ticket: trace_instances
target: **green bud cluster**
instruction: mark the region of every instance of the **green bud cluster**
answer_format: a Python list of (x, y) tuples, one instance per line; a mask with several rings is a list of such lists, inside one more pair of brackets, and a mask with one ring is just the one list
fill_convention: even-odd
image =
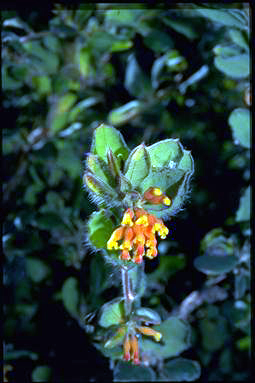
[(87, 187), (94, 202), (101, 207), (112, 207), (117, 206), (125, 209), (139, 203), (145, 191), (151, 187), (155, 187), (159, 188), (167, 194), (171, 199), (172, 204), (168, 207), (164, 206), (146, 205), (146, 210), (153, 214), (159, 218), (163, 218), (174, 215), (180, 210), (189, 190), (190, 179), (194, 171), (194, 163), (190, 151), (185, 150), (178, 139), (167, 139), (159, 142), (147, 147), (144, 143), (135, 148), (130, 152), (120, 132), (114, 128), (104, 124), (102, 124), (95, 130), (91, 150), (86, 161), (86, 169), (84, 175), (84, 182)]

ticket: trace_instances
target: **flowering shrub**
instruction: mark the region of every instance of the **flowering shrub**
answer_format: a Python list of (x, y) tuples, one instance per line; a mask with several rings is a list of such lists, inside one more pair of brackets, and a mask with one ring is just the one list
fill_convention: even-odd
[[(142, 144), (130, 152), (122, 136), (115, 128), (102, 124), (95, 130), (91, 150), (87, 157), (84, 181), (92, 200), (99, 206), (99, 212), (93, 213), (88, 223), (88, 239), (94, 249), (102, 249), (102, 253), (106, 259), (114, 265), (119, 266), (119, 271), (122, 275), (123, 299), (118, 304), (123, 306), (123, 313), (119, 307), (119, 315), (113, 315), (116, 305), (107, 304), (102, 310), (100, 324), (104, 327), (118, 326), (114, 331), (114, 335), (109, 338), (103, 346), (107, 349), (111, 349), (123, 344), (123, 359), (127, 361), (132, 360), (134, 364), (139, 364), (143, 354), (139, 353), (138, 338), (139, 334), (148, 335), (159, 343), (163, 334), (146, 326), (141, 326), (142, 321), (158, 325), (161, 321), (157, 313), (143, 307), (142, 316), (139, 314), (141, 294), (136, 294), (132, 288), (132, 283), (139, 287), (140, 282), (137, 269), (134, 275), (133, 268), (143, 268), (144, 256), (150, 259), (155, 258), (158, 254), (156, 233), (161, 239), (165, 239), (169, 231), (160, 217), (170, 218), (180, 210), (189, 190), (189, 182), (194, 170), (193, 160), (190, 152), (184, 149), (178, 139), (163, 140), (148, 147)], [(119, 225), (108, 237), (109, 229), (115, 227), (115, 221)], [(180, 351), (179, 347), (173, 348), (172, 353), (178, 355)], [(182, 349), (188, 348), (188, 343), (183, 343)], [(114, 318), (109, 321), (112, 314)]]
[[(4, 117), (3, 132), (3, 235), (4, 265), (3, 272), (4, 298), (4, 381), (157, 381), (190, 381), (198, 379), (209, 381), (248, 380), (251, 344), (250, 239), (250, 183), (250, 112), (251, 102), (250, 77), (250, 11), (248, 3), (178, 4), (168, 9), (161, 6), (151, 9), (145, 4), (119, 4), (114, 10), (111, 4), (97, 3), (70, 9), (57, 3), (52, 9), (30, 11), (24, 8), (2, 11), (2, 78)], [(192, 195), (189, 189), (192, 176)]]

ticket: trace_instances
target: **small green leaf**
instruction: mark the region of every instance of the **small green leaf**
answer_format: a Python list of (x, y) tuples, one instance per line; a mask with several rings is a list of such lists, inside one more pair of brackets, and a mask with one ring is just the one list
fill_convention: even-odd
[(152, 168), (160, 168), (169, 166), (176, 169), (178, 163), (182, 157), (183, 153), (182, 146), (179, 141), (179, 139), (167, 139), (156, 143), (152, 145), (147, 148), (150, 156)]
[(188, 64), (185, 58), (181, 56), (179, 52), (175, 50), (171, 50), (164, 55), (155, 60), (152, 67), (151, 73), (152, 85), (154, 89), (157, 89), (160, 83), (168, 80), (172, 80), (173, 74), (172, 72), (180, 72), (186, 69)]
[(250, 350), (251, 348), (251, 336), (249, 335), (247, 336), (246, 336), (238, 340), (236, 343), (237, 348), (242, 351), (245, 350)]
[(161, 31), (163, 30), (153, 28), (144, 38), (143, 40), (145, 44), (146, 45), (151, 49), (157, 53), (164, 53), (169, 50), (169, 49), (174, 47), (173, 41), (169, 35), (165, 32)]
[(123, 137), (119, 131), (112, 127), (104, 124), (101, 124), (95, 131), (92, 146), (92, 152), (97, 155), (103, 160), (107, 163), (107, 153), (110, 148), (116, 157), (121, 156), (124, 161), (126, 160), (128, 156), (129, 150), (125, 142)]
[(66, 93), (65, 95), (60, 98), (59, 98), (56, 110), (57, 114), (62, 114), (70, 110), (70, 109), (76, 101), (77, 97), (74, 93)]
[(89, 171), (98, 177), (104, 182), (108, 184), (109, 183), (109, 179), (106, 174), (106, 170), (104, 168), (104, 163), (100, 163), (99, 157), (90, 153), (89, 154), (86, 161), (86, 167), (88, 170)]
[(113, 382), (124, 381), (122, 382), (136, 381), (134, 382), (141, 381), (145, 382), (150, 381), (156, 381), (156, 375), (153, 369), (149, 367), (132, 365), (132, 364), (123, 361), (119, 361), (115, 367), (113, 373), (114, 377)]
[(50, 77), (46, 76), (33, 76), (32, 78), (32, 82), (36, 89), (40, 95), (46, 95), (51, 93), (52, 89), (51, 85), (51, 81)]
[(164, 23), (172, 28), (179, 33), (183, 34), (183, 35), (192, 40), (198, 37), (198, 34), (195, 32), (194, 27), (185, 20), (186, 21), (178, 20), (174, 20), (164, 17), (162, 19)]
[(90, 241), (92, 245), (99, 249), (102, 248), (106, 248), (107, 246), (107, 242), (109, 239), (111, 235), (114, 230), (114, 226), (112, 220), (108, 217), (107, 216), (105, 210), (100, 210), (99, 212), (95, 212), (91, 215), (87, 224), (88, 230), (88, 236)]
[(184, 150), (183, 151), (183, 155), (178, 165), (178, 169), (181, 169), (187, 173), (188, 173), (191, 175), (193, 174), (194, 170), (194, 161), (190, 151)]
[(239, 207), (236, 214), (236, 221), (238, 222), (249, 221), (251, 217), (251, 210), (250, 206), (251, 202), (251, 188), (252, 187), (248, 186), (240, 199)]
[(62, 219), (60, 215), (54, 212), (48, 212), (41, 215), (36, 219), (35, 224), (38, 227), (43, 230), (47, 230), (60, 229), (66, 228), (66, 226)]
[(150, 160), (148, 152), (144, 144), (141, 144), (132, 151), (126, 163), (126, 167), (125, 176), (131, 183), (133, 187), (137, 187), (144, 179), (149, 173), (150, 167)]
[(86, 47), (83, 47), (76, 53), (75, 58), (76, 61), (80, 72), (83, 78), (85, 78), (91, 76), (91, 77), (94, 76), (95, 72), (94, 65), (93, 67), (92, 62), (91, 51), (89, 47), (85, 46)]
[(197, 8), (196, 10), (198, 13), (214, 22), (224, 24), (222, 25), (229, 26), (244, 29), (246, 28), (246, 21), (244, 17), (242, 21), (241, 22), (240, 17), (239, 17), (234, 13), (227, 9), (223, 9), (219, 10), (206, 8)]
[(213, 49), (214, 54), (221, 57), (231, 57), (236, 56), (241, 53), (241, 51), (239, 47), (235, 45), (236, 46), (230, 45), (232, 46), (226, 45), (217, 44)]
[(66, 279), (62, 287), (61, 293), (63, 302), (65, 308), (72, 316), (76, 317), (78, 314), (79, 294), (78, 280), (74, 277), (68, 277), (70, 278)]
[(243, 271), (240, 271), (240, 274), (235, 275), (235, 299), (237, 300), (242, 299), (246, 291), (249, 287), (249, 277), (248, 277), (241, 272)]
[(250, 64), (249, 55), (247, 54), (242, 54), (238, 55), (229, 57), (223, 57), (219, 56), (215, 57), (214, 62), (215, 65), (217, 69), (221, 71), (225, 74), (233, 78), (245, 78), (249, 76), (250, 74)]
[(76, 101), (77, 100), (77, 96), (73, 93), (69, 92), (71, 93), (67, 93), (58, 99), (57, 103), (52, 108), (50, 112), (51, 121), (50, 122), (50, 126), (51, 130), (54, 134), (58, 132), (65, 127), (68, 122), (69, 111)]
[[(59, 59), (57, 55), (51, 51), (42, 47), (41, 43), (39, 41), (31, 40), (32, 41), (27, 41), (22, 44), (24, 48), (30, 56), (33, 64), (39, 71), (42, 71), (48, 74), (54, 74), (57, 72), (59, 64)], [(35, 57), (36, 61), (32, 59)]]
[(124, 26), (122, 25), (131, 26), (136, 26), (139, 18), (144, 12), (144, 10), (136, 9), (132, 8), (134, 9), (127, 9), (107, 10), (105, 13), (105, 22), (111, 25), (115, 25), (113, 24)]
[(133, 42), (130, 40), (118, 40), (120, 41), (115, 41), (112, 45), (110, 50), (112, 51), (110, 52), (118, 52), (123, 51), (129, 49), (133, 46)]
[(112, 205), (116, 204), (116, 201), (118, 205), (118, 203), (117, 196), (118, 198), (116, 191), (110, 186), (100, 178), (88, 171), (87, 170), (84, 174), (83, 179), (83, 183), (88, 187), (89, 191), (91, 191), (96, 195), (96, 199), (94, 199), (94, 202), (100, 205), (103, 205), (106, 201)]
[(161, 323), (161, 319), (158, 313), (150, 308), (140, 307), (135, 312), (135, 314), (140, 318), (138, 319), (151, 324), (159, 324)]
[(79, 115), (83, 113), (85, 109), (87, 109), (95, 105), (100, 102), (100, 98), (98, 97), (89, 97), (85, 99), (76, 104), (71, 110), (70, 113), (68, 120), (70, 122), (76, 121), (79, 117)]
[(203, 348), (207, 351), (213, 352), (218, 350), (222, 348), (225, 342), (228, 337), (227, 328), (227, 322), (225, 318), (221, 316), (218, 316), (217, 319), (211, 320), (207, 318), (200, 319), (199, 326), (202, 336), (202, 344)]
[(162, 372), (163, 376), (169, 381), (173, 382), (184, 381), (192, 381), (196, 380), (200, 377), (201, 373), (201, 368), (198, 362), (196, 361), (191, 360), (183, 358), (177, 358), (169, 361), (165, 364), (164, 365)]
[(249, 45), (246, 37), (245, 36), (244, 32), (241, 31), (237, 29), (230, 29), (228, 33), (233, 42), (240, 46), (242, 48), (246, 50), (247, 51), (249, 51)]
[(113, 325), (115, 325), (123, 323), (124, 317), (124, 305), (123, 298), (118, 298), (111, 302), (112, 303), (107, 303), (102, 306), (101, 310), (101, 314), (99, 322), (98, 322), (101, 327), (107, 328)]
[(136, 59), (134, 54), (130, 54), (126, 68), (125, 78), (124, 85), (125, 87), (132, 96), (139, 98), (148, 98), (148, 97), (151, 92), (151, 83), (149, 77), (147, 77), (140, 67)]
[(231, 271), (235, 267), (238, 262), (238, 259), (233, 255), (220, 256), (214, 255), (203, 255), (205, 256), (200, 256), (195, 258), (194, 262), (194, 266), (200, 271), (205, 272), (203, 273), (208, 274), (215, 275), (225, 273)]
[(52, 369), (48, 366), (38, 366), (33, 369), (31, 377), (33, 382), (47, 382), (51, 380), (52, 376)]
[(51, 270), (47, 264), (41, 260), (37, 258), (28, 257), (26, 260), (26, 271), (29, 277), (33, 282), (38, 283), (42, 282), (44, 280), (51, 274)]
[(124, 124), (133, 119), (144, 111), (144, 104), (137, 100), (133, 100), (135, 101), (131, 101), (124, 105), (118, 108), (112, 110), (109, 114), (107, 119), (109, 123), (115, 126), (119, 126)]
[(234, 140), (237, 143), (248, 149), (250, 148), (250, 136), (251, 132), (250, 117), (250, 113), (248, 109), (240, 108), (236, 108), (238, 109), (233, 110), (229, 117), (228, 122), (231, 127)]
[(119, 345), (121, 345), (123, 344), (124, 338), (126, 334), (127, 330), (126, 326), (122, 326), (117, 329), (115, 334), (109, 339), (107, 341), (104, 345), (105, 348), (110, 349), (111, 349)]
[(163, 321), (161, 325), (152, 327), (157, 331), (159, 331), (162, 335), (162, 340), (159, 344), (150, 339), (146, 338), (142, 338), (142, 347), (143, 351), (154, 354), (159, 358), (169, 358), (178, 355), (186, 349), (190, 347), (190, 330), (189, 326), (185, 322), (181, 320), (176, 317), (171, 317), (164, 321)]
[(27, 33), (31, 33), (31, 30), (27, 23), (26, 23), (18, 17), (14, 17), (14, 18), (7, 19), (3, 21), (3, 27), (16, 28), (21, 29), (27, 32)]

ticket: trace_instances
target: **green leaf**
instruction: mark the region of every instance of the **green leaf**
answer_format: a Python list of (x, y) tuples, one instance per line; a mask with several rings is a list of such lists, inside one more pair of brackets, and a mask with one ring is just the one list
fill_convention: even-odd
[(205, 256), (200, 256), (195, 258), (194, 262), (194, 266), (200, 271), (204, 272), (206, 274), (216, 275), (228, 272), (234, 269), (238, 262), (238, 259), (233, 255), (220, 256), (214, 255), (203, 255)]
[(74, 277), (70, 277), (65, 280), (61, 290), (62, 300), (65, 308), (69, 313), (71, 315), (75, 317), (78, 315), (78, 307), (80, 298), (79, 295), (79, 288), (77, 279)]
[(243, 274), (241, 270), (240, 273), (241, 274), (236, 274), (235, 277), (235, 299), (237, 300), (242, 299), (247, 289), (249, 289), (249, 278), (248, 276)]
[(107, 52), (111, 51), (112, 46), (115, 42), (116, 40), (115, 36), (109, 33), (104, 30), (97, 30), (93, 32), (93, 33), (89, 38), (88, 40), (90, 45), (93, 49), (94, 50), (102, 54), (103, 52)]
[(66, 228), (66, 226), (62, 219), (60, 215), (54, 212), (48, 212), (41, 215), (36, 219), (35, 224), (38, 227), (43, 230), (47, 230), (60, 229)]
[(153, 354), (158, 358), (169, 358), (178, 355), (185, 350), (190, 347), (190, 330), (189, 326), (185, 322), (181, 320), (176, 317), (171, 317), (164, 321), (163, 321), (161, 325), (152, 327), (157, 331), (159, 331), (162, 335), (162, 340), (159, 344), (150, 339), (146, 338), (142, 338), (142, 343), (141, 341), (143, 351)]
[(152, 67), (151, 73), (152, 85), (154, 89), (158, 88), (160, 83), (165, 81), (172, 80), (173, 76), (173, 72), (179, 72), (184, 71), (187, 67), (187, 62), (185, 58), (181, 56), (179, 52), (175, 50), (171, 50), (164, 55), (155, 60)]
[(113, 373), (114, 378), (113, 381), (115, 382), (122, 381), (126, 382), (133, 381), (144, 381), (142, 382), (151, 381), (156, 381), (156, 375), (153, 369), (149, 367), (141, 366), (137, 366), (123, 361), (119, 361), (115, 367)]
[(247, 336), (246, 336), (238, 340), (236, 343), (237, 348), (242, 351), (245, 350), (250, 350), (251, 348), (251, 336), (249, 335)]
[(135, 312), (136, 315), (135, 316), (139, 317), (138, 319), (148, 323), (156, 325), (161, 323), (161, 319), (158, 313), (155, 311), (149, 308), (143, 307), (139, 307)]
[(83, 77), (84, 78), (91, 76), (92, 76), (95, 74), (95, 70), (93, 65), (92, 64), (91, 52), (90, 48), (85, 46), (78, 51), (77, 52), (75, 56), (75, 59), (76, 61), (81, 74)]
[(232, 238), (226, 238), (222, 229), (220, 228), (214, 228), (214, 229), (208, 232), (202, 240), (200, 245), (201, 251), (206, 254), (204, 255), (226, 256), (233, 255), (234, 253), (235, 248), (234, 247), (234, 243)]
[(227, 9), (223, 9), (219, 10), (206, 8), (197, 8), (196, 10), (198, 13), (214, 22), (220, 23), (226, 26), (229, 26), (238, 28), (242, 29), (246, 29), (246, 21), (244, 17), (242, 22), (239, 17)]
[(102, 100), (98, 97), (89, 97), (85, 99), (76, 104), (70, 111), (70, 114), (68, 120), (70, 122), (76, 121), (79, 117), (80, 114), (84, 113), (84, 110), (90, 108), (90, 107), (95, 105), (101, 101)]
[(3, 27), (5, 27), (16, 28), (21, 29), (27, 32), (27, 33), (31, 33), (31, 29), (28, 25), (27, 23), (26, 23), (18, 17), (14, 17), (14, 18), (4, 20), (3, 23)]
[(37, 68), (37, 69), (41, 71), (41, 70), (47, 74), (54, 74), (57, 72), (59, 64), (59, 60), (57, 55), (51, 51), (43, 48), (40, 42), (31, 40), (23, 43), (23, 46), (32, 59), (33, 59), (34, 56), (37, 60), (38, 61), (32, 61), (33, 63)]
[(99, 322), (98, 322), (101, 327), (107, 328), (113, 325), (115, 325), (123, 323), (124, 319), (124, 303), (123, 298), (118, 298), (113, 301), (109, 303), (104, 304), (101, 309), (101, 314)]
[(110, 148), (113, 153), (117, 158), (120, 157), (125, 161), (128, 156), (129, 150), (125, 142), (123, 137), (119, 131), (112, 127), (105, 124), (101, 124), (95, 131), (94, 134), (91, 152), (98, 155), (99, 157), (107, 163), (107, 153)]
[(229, 125), (231, 126), (233, 138), (234, 138), (235, 142), (241, 145), (246, 148), (250, 149), (250, 133), (251, 135), (250, 113), (248, 109), (240, 108), (236, 108), (230, 115), (228, 121)]
[(214, 62), (216, 68), (225, 74), (233, 78), (245, 78), (249, 76), (250, 74), (250, 62), (249, 55), (247, 54), (242, 54), (238, 55), (229, 57), (223, 57), (219, 56), (215, 57)]
[(51, 93), (52, 91), (51, 83), (51, 79), (47, 76), (33, 76), (32, 78), (32, 82), (36, 89), (40, 95), (47, 95)]
[(217, 44), (213, 49), (214, 54), (221, 57), (231, 57), (236, 56), (242, 53), (239, 47), (235, 45), (236, 46), (230, 45), (225, 45)]
[(144, 179), (149, 173), (150, 167), (150, 160), (148, 152), (144, 144), (141, 144), (132, 151), (126, 163), (126, 167), (125, 176), (131, 183), (133, 187), (137, 187)]
[(38, 366), (33, 369), (31, 376), (33, 382), (47, 382), (51, 380), (52, 376), (52, 369), (48, 366)]
[(62, 114), (70, 110), (70, 109), (76, 101), (77, 100), (77, 96), (73, 93), (66, 93), (65, 95), (60, 98), (59, 98), (56, 110), (57, 114)]
[(143, 112), (145, 105), (141, 102), (137, 100), (133, 100), (135, 101), (131, 101), (124, 105), (120, 107), (113, 109), (109, 114), (107, 119), (109, 123), (115, 126), (119, 126), (124, 124), (133, 119)]
[(111, 337), (107, 341), (104, 345), (105, 348), (110, 349), (111, 349), (118, 346), (123, 344), (124, 338), (126, 334), (127, 330), (126, 326), (120, 326), (116, 331), (115, 329), (115, 334)]
[(71, 108), (77, 100), (77, 96), (73, 93), (69, 92), (71, 93), (66, 93), (66, 94), (59, 98), (56, 105), (53, 105), (52, 110), (50, 111), (52, 115), (52, 119), (50, 123), (50, 126), (51, 130), (54, 134), (58, 132), (65, 127), (68, 122), (68, 118), (69, 112)]
[(196, 380), (200, 377), (201, 373), (201, 368), (198, 362), (196, 361), (191, 360), (183, 358), (177, 358), (172, 360), (171, 360), (166, 363), (163, 368), (162, 373), (167, 380), (172, 382), (183, 381), (192, 381)]
[(100, 210), (99, 212), (95, 212), (91, 215), (87, 224), (88, 232), (88, 236), (90, 241), (92, 245), (99, 249), (102, 248), (106, 248), (107, 246), (107, 242), (109, 239), (111, 235), (114, 230), (114, 226), (112, 221), (108, 216), (107, 218), (106, 211), (104, 210)]
[(46, 263), (41, 260), (37, 258), (28, 257), (26, 260), (26, 270), (27, 274), (32, 281), (36, 283), (39, 283), (46, 279), (51, 273), (51, 269), (50, 268)]
[(156, 143), (152, 145), (147, 148), (150, 156), (152, 168), (158, 168), (167, 167), (170, 165), (171, 168), (176, 168), (183, 154), (183, 148), (178, 139), (167, 139)]
[(109, 183), (109, 177), (107, 177), (106, 169), (104, 169), (104, 163), (101, 163), (98, 157), (99, 156), (97, 156), (90, 153), (89, 154), (86, 161), (86, 167), (88, 171), (90, 171), (104, 182), (107, 184)]
[(251, 188), (252, 187), (248, 186), (240, 199), (239, 207), (236, 213), (236, 221), (238, 222), (249, 221), (251, 217), (251, 210), (250, 206), (251, 200)]
[(221, 316), (218, 316), (216, 320), (210, 320), (207, 318), (200, 319), (199, 326), (202, 336), (202, 345), (205, 350), (212, 352), (216, 351), (222, 348), (225, 342), (229, 335), (228, 336), (227, 326), (227, 322), (225, 318)]
[(139, 18), (144, 12), (144, 10), (136, 9), (118, 9), (116, 10), (107, 10), (105, 13), (105, 22), (109, 24), (114, 25), (114, 24), (119, 25), (136, 26)]
[(183, 20), (184, 21), (178, 20), (172, 20), (168, 18), (164, 17), (162, 19), (164, 23), (172, 28), (179, 33), (183, 34), (183, 35), (192, 40), (198, 37), (198, 35), (195, 31), (192, 25), (193, 24), (188, 24), (188, 22)]
[(125, 78), (124, 85), (125, 87), (131, 95), (138, 98), (138, 99), (143, 98), (148, 98), (151, 93), (152, 87), (151, 89), (151, 84), (150, 80), (145, 74), (140, 67), (136, 59), (134, 54), (130, 54), (126, 68)]
[(146, 46), (148, 47), (157, 53), (164, 53), (169, 50), (169, 49), (174, 47), (173, 41), (169, 35), (161, 30), (153, 28), (144, 38), (143, 40)]
[(113, 52), (118, 52), (123, 51), (129, 49), (133, 46), (133, 42), (130, 40), (118, 40), (120, 41), (115, 41), (112, 45), (110, 51)]
[(249, 51), (249, 45), (247, 39), (247, 35), (245, 36), (244, 32), (241, 31), (236, 29), (230, 29), (228, 32), (231, 39), (231, 40), (239, 46), (247, 51)]

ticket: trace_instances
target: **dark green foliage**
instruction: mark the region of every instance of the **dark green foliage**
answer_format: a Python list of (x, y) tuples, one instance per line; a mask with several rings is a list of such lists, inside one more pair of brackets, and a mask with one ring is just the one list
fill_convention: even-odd
[[(213, 5), (177, 4), (169, 9), (161, 8), (150, 9), (144, 4), (113, 7), (108, 4), (98, 4), (72, 9), (57, 4), (45, 17), (38, 11), (2, 11), (2, 78), (4, 117), (3, 130), (3, 203), (4, 297), (4, 370), (9, 381), (117, 381), (189, 381), (199, 379), (200, 373), (204, 381), (246, 380), (250, 379), (249, 362), (251, 343), (250, 230), (250, 99), (249, 95), (250, 67), (250, 10), (246, 3)], [(117, 251), (110, 252), (116, 260), (115, 268), (104, 260), (105, 252), (93, 251), (104, 248), (112, 232), (119, 224), (115, 219), (121, 208), (118, 198), (132, 187), (143, 193), (150, 186), (169, 187), (173, 204), (157, 216), (172, 217), (166, 223), (170, 232), (166, 240), (159, 244), (159, 258), (145, 263), (145, 277), (136, 288), (142, 304), (135, 314), (164, 334), (160, 343), (146, 336), (139, 340), (145, 363), (139, 367), (123, 361), (121, 343), (125, 329), (116, 335), (117, 325), (122, 326), (122, 301), (118, 301), (120, 281)], [(85, 165), (88, 169), (94, 189), (90, 195), (84, 189), (82, 179)], [(174, 215), (181, 206), (183, 210), (176, 219)], [(107, 197), (105, 201), (100, 197), (102, 189)], [(106, 212), (110, 204), (113, 214)], [(121, 179), (121, 168), (126, 177)], [(93, 193), (95, 205), (90, 199)]]

